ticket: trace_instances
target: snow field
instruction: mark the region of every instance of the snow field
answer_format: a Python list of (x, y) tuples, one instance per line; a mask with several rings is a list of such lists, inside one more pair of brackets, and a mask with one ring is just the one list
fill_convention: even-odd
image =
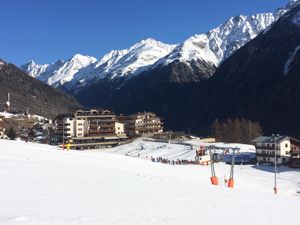
[[(263, 167), (259, 169), (249, 166), (236, 167), (236, 189), (230, 189), (223, 186), (212, 187), (209, 182), (210, 172), (209, 166), (198, 166), (194, 165), (176, 166), (161, 164), (113, 153), (114, 149), (108, 151), (62, 151), (55, 147), (44, 145), (14, 141), (0, 140), (0, 225), (25, 224), (33, 225), (56, 224), (92, 224), (182, 224), (252, 224), (298, 224), (299, 200), (297, 193), (300, 189), (299, 184), (299, 171), (281, 171), (278, 179), (279, 191), (278, 196), (272, 195), (273, 174)], [(216, 164), (217, 175), (229, 174), (230, 166), (223, 164)], [(126, 154), (132, 146), (125, 145), (121, 147)], [(148, 146), (155, 148), (152, 142)], [(182, 146), (173, 146), (179, 149)]]

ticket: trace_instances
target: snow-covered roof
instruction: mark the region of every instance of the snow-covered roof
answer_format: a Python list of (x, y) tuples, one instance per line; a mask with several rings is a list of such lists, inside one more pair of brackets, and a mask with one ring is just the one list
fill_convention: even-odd
[(288, 136), (277, 136), (279, 137), (275, 136), (261, 136), (257, 138), (253, 140), (252, 139), (252, 143), (274, 143), (275, 137), (276, 139), (277, 140), (275, 141), (280, 142), (284, 140), (292, 138)]

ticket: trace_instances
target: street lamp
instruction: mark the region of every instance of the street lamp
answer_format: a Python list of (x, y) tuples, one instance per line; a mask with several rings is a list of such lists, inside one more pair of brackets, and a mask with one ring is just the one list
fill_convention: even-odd
[(272, 134), (272, 136), (274, 139), (275, 145), (274, 160), (275, 161), (274, 164), (274, 186), (273, 191), (274, 189), (274, 194), (277, 194), (277, 146), (276, 148), (277, 144), (276, 146), (277, 143), (276, 142), (279, 137), (279, 134)]

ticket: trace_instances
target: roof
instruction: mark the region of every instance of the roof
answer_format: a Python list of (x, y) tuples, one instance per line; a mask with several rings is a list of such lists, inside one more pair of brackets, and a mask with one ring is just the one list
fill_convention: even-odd
[(287, 136), (283, 135), (285, 136), (261, 136), (251, 141), (253, 143), (274, 143), (274, 142), (275, 137), (277, 141), (280, 142), (286, 139), (291, 139), (291, 137)]
[(74, 112), (74, 116), (99, 116), (106, 115), (115, 116), (115, 115), (112, 111), (105, 109), (92, 109), (90, 110), (76, 110), (78, 111)]
[(156, 116), (156, 114), (152, 112), (138, 112), (138, 113), (127, 116), (131, 118), (134, 117), (143, 116), (147, 115), (151, 115), (157, 117), (159, 116)]
[(71, 118), (72, 116), (72, 114), (71, 113), (67, 113), (65, 114), (60, 114), (55, 117), (54, 121), (57, 120), (63, 119), (66, 118)]

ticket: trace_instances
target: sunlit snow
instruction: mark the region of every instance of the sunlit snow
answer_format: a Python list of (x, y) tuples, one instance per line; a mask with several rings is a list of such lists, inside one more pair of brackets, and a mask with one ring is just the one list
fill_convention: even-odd
[[(62, 151), (57, 148), (45, 145), (4, 140), (0, 140), (0, 224), (11, 225), (25, 224), (30, 225), (77, 225), (81, 224), (88, 225), (160, 224), (175, 225), (183, 224), (246, 225), (266, 225), (299, 224), (299, 218), (298, 213), (300, 209), (299, 196), (300, 170), (293, 170), (283, 167), (279, 167), (278, 184), (279, 193), (276, 197), (272, 192), (273, 184), (273, 167), (257, 166), (235, 166), (235, 189), (229, 189), (223, 185), (217, 186), (212, 186), (209, 181), (210, 173), (210, 166), (184, 165), (169, 165), (157, 163), (135, 157), (130, 157), (106, 151)], [(225, 176), (229, 176), (230, 166), (221, 163), (216, 165), (216, 173), (221, 179)], [(125, 145), (120, 147), (127, 151), (133, 146)]]

